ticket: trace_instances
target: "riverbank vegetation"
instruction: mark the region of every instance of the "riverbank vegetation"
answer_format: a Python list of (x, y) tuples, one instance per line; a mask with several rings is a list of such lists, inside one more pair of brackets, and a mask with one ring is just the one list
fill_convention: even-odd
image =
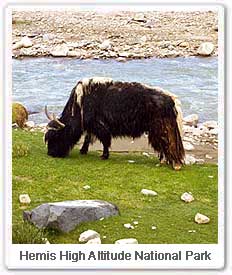
[[(218, 198), (217, 187), (217, 165), (211, 164), (185, 166), (181, 171), (177, 172), (165, 165), (160, 167), (158, 159), (138, 153), (134, 154), (111, 153), (110, 159), (106, 161), (99, 160), (100, 152), (91, 152), (84, 156), (79, 154), (78, 148), (74, 149), (68, 158), (58, 159), (47, 156), (47, 149), (43, 142), (43, 134), (39, 132), (30, 132), (19, 130), (13, 130), (12, 203), (13, 232), (19, 228), (23, 223), (22, 215), (24, 210), (30, 210), (43, 203), (68, 200), (91, 199), (98, 199), (112, 202), (119, 207), (120, 215), (99, 221), (84, 223), (69, 233), (61, 233), (50, 229), (45, 233), (50, 243), (77, 243), (80, 233), (89, 229), (95, 230), (101, 234), (102, 243), (114, 243), (117, 239), (126, 238), (136, 238), (139, 243), (217, 243), (217, 202)], [(198, 225), (194, 221), (194, 215), (199, 212), (210, 217), (210, 223)], [(32, 200), (28, 208), (19, 204), (19, 195), (27, 193)], [(179, 197), (185, 192), (191, 192), (196, 200), (190, 203), (184, 203)], [(157, 191), (157, 196), (151, 197), (142, 195), (140, 190), (144, 188)], [(131, 223), (135, 229), (124, 228), (125, 223)], [(26, 147), (26, 154), (16, 152)], [(86, 185), (90, 185), (90, 189), (82, 188)]]

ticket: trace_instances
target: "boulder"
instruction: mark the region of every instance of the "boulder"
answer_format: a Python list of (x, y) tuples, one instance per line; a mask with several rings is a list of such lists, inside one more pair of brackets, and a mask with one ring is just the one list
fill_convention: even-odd
[(23, 218), (28, 221), (32, 223), (39, 228), (53, 228), (63, 232), (68, 232), (74, 229), (78, 225), (84, 222), (94, 221), (113, 216), (120, 214), (117, 206), (108, 202), (99, 200), (75, 200), (73, 201), (68, 201), (47, 203), (40, 205), (31, 211), (23, 211)]
[(17, 125), (21, 128), (23, 128), (24, 127), (26, 122), (28, 118), (28, 114), (27, 110), (22, 104), (18, 103), (13, 103), (12, 106), (12, 123), (17, 123)]
[(198, 115), (196, 114), (191, 114), (193, 115), (189, 115), (184, 118), (183, 121), (186, 125), (193, 126), (197, 126), (199, 119)]
[(205, 42), (203, 43), (199, 46), (199, 47), (197, 51), (198, 54), (202, 56), (209, 56), (213, 53), (214, 49), (214, 44), (210, 42)]

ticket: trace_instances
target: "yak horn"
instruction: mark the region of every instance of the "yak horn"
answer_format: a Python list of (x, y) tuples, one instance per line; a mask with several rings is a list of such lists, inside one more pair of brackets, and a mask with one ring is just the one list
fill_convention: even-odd
[(47, 104), (45, 107), (45, 113), (48, 119), (51, 121), (53, 120), (57, 122), (59, 126), (60, 125), (63, 129), (65, 126), (65, 124), (64, 124), (58, 120), (54, 113), (51, 115), (53, 116), (49, 115), (47, 107)]
[(61, 127), (62, 128), (66, 127), (65, 126), (65, 124), (64, 124), (58, 120), (54, 113), (52, 114), (53, 116), (53, 120), (57, 122)]
[(45, 105), (45, 113), (47, 117), (49, 120), (53, 120), (51, 116), (50, 116), (48, 112), (47, 105)]

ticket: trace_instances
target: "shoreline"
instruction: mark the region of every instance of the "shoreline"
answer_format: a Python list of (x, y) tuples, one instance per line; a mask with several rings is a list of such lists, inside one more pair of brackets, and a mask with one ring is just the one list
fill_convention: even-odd
[[(198, 56), (218, 56), (218, 47), (217, 43), (218, 35), (217, 14), (211, 11), (175, 12), (164, 12), (158, 11), (142, 12), (118, 11), (106, 13), (86, 11), (39, 11), (13, 11), (12, 18), (12, 58), (37, 57), (64, 57), (80, 59), (114, 59), (121, 62), (129, 60), (152, 58), (164, 58)], [(210, 50), (207, 55), (201, 54), (200, 47), (203, 43), (208, 43), (207, 50)]]

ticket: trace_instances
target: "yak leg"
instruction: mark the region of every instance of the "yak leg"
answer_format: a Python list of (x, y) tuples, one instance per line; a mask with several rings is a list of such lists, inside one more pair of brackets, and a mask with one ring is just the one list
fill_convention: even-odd
[(109, 148), (111, 144), (111, 136), (107, 135), (108, 136), (104, 136), (104, 138), (99, 138), (99, 139), (103, 145), (103, 154), (101, 155), (101, 159), (104, 160), (108, 159), (109, 157)]
[(81, 149), (80, 148), (80, 153), (83, 154), (87, 154), (89, 146), (89, 145), (91, 142), (91, 134), (86, 134), (84, 141), (84, 142)]
[(103, 154), (101, 155), (101, 159), (105, 160), (109, 158), (109, 148), (111, 145), (111, 136), (109, 132), (105, 126), (101, 123), (99, 123), (98, 126), (98, 128), (96, 128), (94, 133), (95, 135), (100, 141), (103, 145)]

